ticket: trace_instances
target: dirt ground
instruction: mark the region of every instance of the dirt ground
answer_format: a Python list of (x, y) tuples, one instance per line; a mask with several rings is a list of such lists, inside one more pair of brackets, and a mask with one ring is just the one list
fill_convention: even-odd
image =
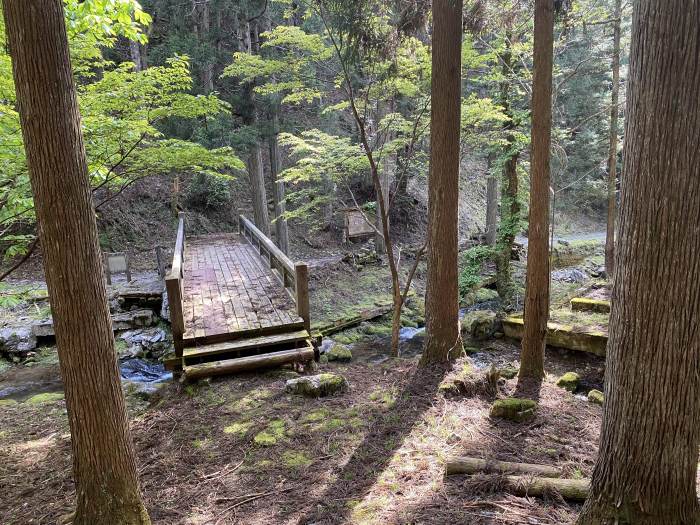
[[(504, 523), (559, 524), (573, 521), (579, 508), (554, 498), (550, 501), (487, 491), (467, 476), (444, 477), (444, 461), (448, 456), (463, 455), (561, 466), (570, 477), (589, 476), (594, 462), (601, 408), (553, 385), (556, 376), (569, 369), (588, 371), (595, 382), (600, 380), (602, 359), (548, 351), (547, 368), (552, 374), (542, 386), (536, 418), (524, 424), (489, 418), (490, 397), (445, 397), (437, 388), (450, 371), (418, 369), (416, 357), (380, 360), (387, 342), (380, 337), (356, 346), (352, 363), (320, 365), (322, 370), (344, 374), (351, 384), (349, 392), (313, 400), (284, 393), (285, 380), (296, 373), (283, 370), (227, 378), (186, 386), (169, 384), (147, 404), (130, 398), (131, 428), (139, 463), (139, 472), (146, 504), (155, 524), (311, 524)], [(0, 523), (7, 524), (53, 523), (71, 510), (74, 488), (71, 478), (70, 438), (63, 399), (34, 405), (25, 403), (0, 406), (3, 425), (0, 434)], [(488, 366), (517, 363), (518, 347), (498, 340), (486, 350), (469, 358), (479, 374)], [(515, 387), (515, 379), (504, 383), (498, 396), (506, 396)], [(454, 370), (460, 370), (466, 361), (459, 361)]]

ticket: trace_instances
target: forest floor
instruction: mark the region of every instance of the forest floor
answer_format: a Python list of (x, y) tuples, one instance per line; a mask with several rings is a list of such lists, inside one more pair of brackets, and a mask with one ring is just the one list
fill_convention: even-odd
[[(351, 362), (319, 364), (320, 371), (341, 374), (351, 383), (346, 393), (313, 400), (285, 393), (285, 381), (298, 374), (284, 369), (199, 382), (190, 386), (168, 381), (155, 391), (125, 388), (144, 497), (153, 521), (159, 524), (395, 524), (498, 523), (561, 524), (574, 520), (580, 507), (553, 496), (548, 499), (515, 496), (500, 488), (496, 479), (443, 475), (446, 457), (460, 455), (558, 466), (570, 477), (589, 477), (595, 460), (601, 408), (585, 400), (590, 388), (602, 389), (603, 357), (548, 348), (546, 359), (547, 376), (537, 399), (539, 405), (534, 419), (519, 424), (488, 416), (493, 400), (513, 395), (516, 379), (502, 380), (495, 395), (456, 396), (441, 386), (466, 373), (478, 383), (490, 368), (518, 368), (519, 344), (502, 338), (466, 342), (474, 353), (456, 362), (451, 369), (420, 370), (417, 365), (423, 334), (411, 333), (402, 340), (401, 358), (390, 358), (387, 317), (329, 336), (328, 340), (348, 345), (353, 355)], [(0, 387), (37, 382), (42, 390), (0, 400), (0, 491), (0, 524), (52, 524), (71, 511), (74, 495), (69, 431), (55, 349), (46, 346), (29, 363), (11, 364), (0, 359)], [(309, 249), (302, 253), (312, 265), (312, 319), (320, 324), (388, 303), (390, 292), (387, 266), (373, 262), (365, 250)], [(570, 298), (583, 292), (605, 296), (606, 288), (598, 281), (574, 282), (566, 272), (553, 285), (552, 308), (565, 309)], [(421, 263), (416, 274), (415, 299), (409, 302), (403, 321), (405, 329), (422, 325), (425, 264)], [(45, 317), (47, 305), (33, 302), (0, 316), (0, 321), (19, 315)], [(558, 377), (571, 370), (582, 376), (578, 390), (573, 394), (554, 385)], [(18, 285), (41, 290), (41, 278), (28, 272)], [(524, 262), (514, 263), (515, 279), (524, 280)], [(597, 265), (601, 255), (597, 252), (579, 264)], [(492, 299), (472, 308), (494, 308)]]
[[(444, 396), (438, 385), (448, 376), (468, 366), (474, 374), (482, 373), (490, 366), (517, 365), (519, 347), (504, 341), (490, 342), (488, 349), (456, 363), (453, 370), (419, 370), (416, 356), (388, 358), (386, 338), (369, 337), (353, 347), (353, 359), (350, 363), (321, 365), (322, 370), (343, 374), (351, 384), (349, 391), (329, 398), (311, 399), (284, 394), (285, 380), (297, 374), (287, 369), (207, 381), (192, 385), (169, 384), (148, 402), (129, 396), (131, 424), (145, 500), (154, 523), (170, 524), (423, 523), (508, 523), (563, 524), (574, 519), (579, 508), (557, 499), (547, 500), (514, 496), (505, 492), (485, 490), (482, 483), (464, 476), (444, 477), (444, 459), (456, 455), (556, 465), (573, 477), (589, 476), (594, 463), (601, 408), (552, 384), (556, 377), (567, 370), (587, 371), (593, 386), (600, 378), (602, 359), (591, 356), (553, 351), (547, 353), (548, 376), (540, 393), (536, 418), (526, 423), (513, 423), (488, 417), (493, 398), (487, 396), (463, 397)], [(74, 495), (71, 467), (70, 442), (64, 400), (49, 397), (41, 402), (2, 405), (3, 429), (0, 433), (0, 478), (4, 492), (0, 505), (0, 522), (7, 524), (53, 523), (70, 511)], [(516, 380), (508, 380), (500, 387), (499, 398), (512, 393)]]

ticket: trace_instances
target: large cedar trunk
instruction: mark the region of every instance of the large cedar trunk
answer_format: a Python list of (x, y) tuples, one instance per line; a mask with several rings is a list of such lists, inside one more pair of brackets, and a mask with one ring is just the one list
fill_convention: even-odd
[(433, 7), (432, 75), (431, 98), (431, 146), (428, 212), (429, 216), (426, 297), (426, 344), (422, 359), (423, 364), (444, 362), (459, 356), (462, 350), (458, 312), (458, 287), (457, 282), (460, 127), (462, 7), (462, 0), (434, 0)]
[(607, 214), (607, 220), (605, 254), (605, 261), (606, 271), (610, 277), (613, 273), (614, 267), (615, 227), (617, 201), (616, 197), (617, 185), (617, 154), (618, 132), (618, 115), (619, 93), (621, 15), (621, 0), (615, 0), (614, 21), (613, 30), (614, 34), (612, 67), (613, 79), (611, 102), (608, 161)]
[(578, 521), (582, 524), (620, 523), (675, 525), (700, 523), (696, 486), (700, 433), (700, 334), (698, 330), (700, 315), (700, 128), (700, 30), (700, 2), (641, 0), (634, 7), (625, 139), (625, 160), (621, 182), (621, 200), (605, 382), (605, 399), (599, 455), (592, 479), (591, 494)]
[(3, 0), (4, 14), (11, 53), (21, 123), (42, 247), (46, 281), (51, 305), (71, 434), (77, 502), (74, 524), (145, 524), (150, 522), (141, 500), (134, 452), (129, 433), (115, 350), (107, 299), (77, 102), (70, 62), (62, 2), (58, 0)]
[(550, 155), (552, 111), (553, 17), (553, 0), (535, 0), (535, 18), (532, 101), (531, 160), (529, 230), (524, 324), (519, 381), (540, 380), (544, 374), (544, 353), (549, 304), (549, 235)]

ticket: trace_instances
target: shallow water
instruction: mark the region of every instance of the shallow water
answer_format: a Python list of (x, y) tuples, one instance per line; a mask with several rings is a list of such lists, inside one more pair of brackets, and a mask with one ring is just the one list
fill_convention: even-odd
[[(23, 401), (37, 394), (63, 391), (63, 385), (58, 365), (48, 366), (20, 367), (8, 371), (0, 381), (0, 400), (10, 400)], [(129, 382), (155, 385), (172, 379), (172, 373), (165, 370), (164, 366), (160, 363), (137, 358), (132, 358), (119, 363), (121, 379)]]

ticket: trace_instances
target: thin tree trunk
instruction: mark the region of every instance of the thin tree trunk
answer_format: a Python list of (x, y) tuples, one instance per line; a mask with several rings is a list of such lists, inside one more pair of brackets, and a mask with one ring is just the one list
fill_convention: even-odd
[(134, 71), (138, 72), (142, 71), (143, 67), (142, 62), (140, 46), (139, 42), (131, 40), (129, 42), (130, 56), (131, 60), (134, 64)]
[(700, 2), (640, 0), (636, 3), (633, 18), (625, 140), (625, 160), (621, 181), (621, 200), (605, 382), (605, 397), (599, 455), (592, 478), (591, 494), (579, 519), (580, 524), (620, 523), (677, 525), (700, 523), (700, 513), (696, 492), (696, 477), (700, 439), (700, 338), (698, 321), (700, 317), (700, 259), (698, 255), (700, 244), (700, 100), (697, 89), (700, 85), (700, 31)]
[(11, 53), (19, 112), (41, 240), (46, 280), (51, 305), (71, 435), (77, 501), (74, 524), (148, 524), (150, 520), (141, 499), (134, 451), (130, 437), (115, 350), (82, 135), (76, 93), (71, 68), (62, 1), (58, 0), (3, 0), (4, 16)]
[[(393, 169), (393, 165), (390, 154), (383, 152), (381, 162), (381, 169), (379, 173), (381, 188), (381, 195), (384, 200), (385, 207), (389, 208), (390, 188), (390, 180)], [(378, 256), (386, 253), (386, 247), (385, 240), (381, 234), (381, 217), (377, 214), (375, 220), (375, 224), (377, 231), (375, 238), (375, 250)], [(394, 108), (394, 101), (390, 100), (380, 113), (380, 117), (377, 123), (377, 133), (381, 132), (380, 127), (381, 119), (387, 114), (393, 112)], [(391, 139), (391, 133), (388, 130), (384, 140), (387, 144)], [(380, 197), (377, 194), (377, 199)]]
[(549, 245), (550, 157), (552, 110), (553, 17), (553, 0), (535, 0), (535, 15), (532, 110), (529, 234), (524, 322), (519, 383), (535, 380), (540, 381), (544, 375), (544, 354), (549, 305)]
[(498, 185), (496, 176), (492, 171), (492, 160), (489, 156), (488, 163), (488, 170), (486, 204), (486, 244), (493, 247), (496, 243), (497, 223), (498, 201)]
[(496, 258), (497, 274), (497, 290), (504, 303), (508, 304), (512, 301), (513, 287), (511, 272), (511, 255), (517, 227), (520, 222), (520, 205), (518, 199), (518, 187), (517, 164), (519, 156), (516, 139), (514, 132), (515, 124), (510, 101), (510, 86), (508, 80), (511, 73), (512, 61), (511, 41), (512, 35), (511, 31), (506, 31), (505, 50), (502, 57), (502, 72), (504, 79), (501, 86), (500, 102), (508, 119), (503, 128), (507, 131), (506, 142), (503, 153), (503, 170), (501, 194), (501, 215), (499, 227), (499, 236), (500, 249)]
[[(210, 44), (209, 40), (210, 36), (210, 9), (209, 0), (204, 0), (202, 3), (200, 37), (208, 46)], [(202, 82), (204, 93), (210, 93), (214, 90), (213, 77), (213, 57), (208, 56), (205, 61), (202, 67)]]
[(459, 326), (457, 270), (458, 262), (458, 225), (460, 134), (461, 68), (462, 0), (433, 0), (432, 80), (431, 91), (431, 134), (428, 217), (428, 267), (426, 289), (426, 342), (421, 364), (428, 364), (447, 361), (457, 357), (463, 352)]
[(614, 269), (615, 229), (616, 212), (617, 166), (618, 120), (619, 88), (620, 64), (621, 0), (615, 0), (614, 16), (615, 20), (613, 27), (614, 33), (612, 69), (613, 79), (611, 102), (609, 150), (608, 160), (607, 215), (607, 223), (605, 253), (605, 265), (608, 276), (612, 277)]
[(271, 121), (272, 127), (272, 133), (269, 139), (271, 178), (273, 190), (273, 197), (275, 212), (275, 229), (277, 245), (286, 255), (289, 250), (289, 242), (287, 221), (284, 215), (286, 213), (285, 192), (285, 185), (283, 181), (278, 180), (278, 178), (281, 167), (280, 151), (278, 142), (279, 126), (279, 109), (276, 104), (272, 109)]

